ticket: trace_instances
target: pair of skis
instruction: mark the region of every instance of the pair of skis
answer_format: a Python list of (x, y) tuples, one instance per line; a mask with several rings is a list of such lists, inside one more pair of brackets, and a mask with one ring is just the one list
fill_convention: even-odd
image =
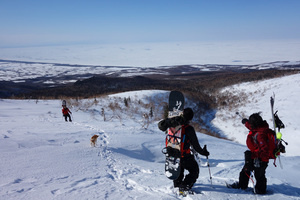
[[(270, 98), (271, 111), (273, 124), (273, 128), (275, 136), (275, 144), (277, 144), (283, 142), (287, 145), (289, 144), (281, 138), (282, 136), (280, 129), (285, 127), (283, 123), (281, 121), (277, 115), (277, 110), (274, 114), (275, 95), (275, 93), (273, 93), (273, 94)], [(277, 156), (281, 169), (283, 169), (283, 166), (280, 157), (280, 155)], [(274, 163), (275, 167), (276, 166), (275, 164), (275, 160)], [(278, 131), (276, 129), (277, 127)]]

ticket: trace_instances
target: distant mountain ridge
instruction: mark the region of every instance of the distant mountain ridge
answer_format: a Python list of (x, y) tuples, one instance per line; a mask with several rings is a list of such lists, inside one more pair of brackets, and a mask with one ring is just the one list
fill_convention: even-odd
[(63, 96), (72, 97), (91, 97), (103, 94), (110, 93), (146, 89), (159, 89), (168, 90), (177, 89), (200, 95), (207, 95), (207, 92), (203, 93), (203, 91), (214, 90), (218, 88), (244, 81), (259, 80), (267, 78), (272, 78), (288, 74), (300, 72), (300, 62), (292, 62), (284, 61), (268, 63), (257, 65), (215, 65), (211, 64), (207, 65), (183, 65), (152, 67), (147, 68), (143, 67), (108, 66), (77, 65), (56, 63), (34, 62), (19, 61), (13, 60), (0, 60), (0, 98), (59, 98)]

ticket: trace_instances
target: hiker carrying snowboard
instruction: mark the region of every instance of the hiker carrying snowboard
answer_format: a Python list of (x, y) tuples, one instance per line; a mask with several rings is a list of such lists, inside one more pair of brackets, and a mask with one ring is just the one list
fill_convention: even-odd
[(68, 109), (66, 105), (62, 105), (63, 109), (62, 110), (63, 115), (65, 118), (66, 123), (68, 121), (67, 118), (69, 118), (69, 121), (72, 122), (70, 114), (72, 114), (72, 112)]
[[(209, 156), (209, 153), (206, 148), (206, 144), (202, 149), (198, 141), (198, 139), (194, 129), (189, 123), (193, 118), (194, 114), (191, 108), (187, 108), (183, 110), (183, 115), (172, 118), (168, 118), (163, 120), (159, 122), (158, 126), (160, 130), (165, 131), (170, 127), (174, 127), (182, 124), (182, 132), (184, 132), (185, 138), (181, 151), (182, 152), (180, 161), (181, 165), (181, 169), (179, 177), (175, 180), (173, 182), (175, 188), (178, 187), (180, 191), (186, 191), (190, 190), (196, 181), (199, 175), (199, 167), (194, 157), (191, 153), (190, 147), (191, 147), (200, 154), (204, 156)], [(189, 173), (184, 177), (184, 170), (187, 170)]]
[(262, 118), (259, 113), (254, 113), (247, 119), (243, 119), (242, 122), (250, 131), (247, 137), (246, 143), (249, 150), (245, 151), (245, 162), (244, 166), (239, 175), (239, 181), (227, 186), (231, 188), (242, 189), (244, 190), (248, 188), (249, 179), (252, 171), (254, 171), (254, 175), (256, 180), (256, 184), (253, 191), (257, 194), (265, 194), (267, 186), (267, 180), (265, 175), (269, 160), (271, 155), (268, 138), (268, 134), (273, 131), (269, 127), (268, 123), (264, 120)]

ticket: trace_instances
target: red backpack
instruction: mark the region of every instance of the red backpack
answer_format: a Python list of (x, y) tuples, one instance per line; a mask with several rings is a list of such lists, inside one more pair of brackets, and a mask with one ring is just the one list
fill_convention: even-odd
[(274, 131), (270, 129), (266, 129), (268, 130), (263, 131), (267, 134), (268, 138), (269, 153), (269, 157), (270, 159), (274, 159), (274, 163), (273, 163), (276, 167), (275, 161), (276, 163), (276, 159), (280, 154), (281, 153), (285, 153), (285, 147), (282, 143), (282, 141), (277, 139)]

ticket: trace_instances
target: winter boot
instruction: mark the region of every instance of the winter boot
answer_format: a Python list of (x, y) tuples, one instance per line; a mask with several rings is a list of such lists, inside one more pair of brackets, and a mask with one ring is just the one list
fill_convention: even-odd
[(232, 184), (226, 184), (228, 188), (239, 189), (240, 187), (239, 182), (235, 182)]

